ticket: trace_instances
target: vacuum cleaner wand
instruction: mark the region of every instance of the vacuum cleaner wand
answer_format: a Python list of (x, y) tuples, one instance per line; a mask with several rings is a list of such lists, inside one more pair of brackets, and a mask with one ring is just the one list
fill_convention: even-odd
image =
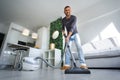
[(72, 53), (71, 54), (70, 46), (66, 43), (64, 44), (66, 44), (69, 51), (71, 55), (72, 61), (73, 59), (73, 64), (74, 66), (66, 70), (65, 69), (65, 74), (90, 74), (91, 73), (90, 70), (86, 69), (84, 69), (77, 67), (75, 59)]
[(75, 60), (75, 59), (72, 53), (71, 54), (70, 46), (66, 43), (68, 49), (71, 55), (73, 62), (74, 67), (77, 67)]

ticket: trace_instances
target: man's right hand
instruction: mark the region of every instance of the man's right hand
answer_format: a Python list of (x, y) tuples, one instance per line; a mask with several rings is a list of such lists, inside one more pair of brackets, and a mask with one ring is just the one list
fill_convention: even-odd
[(68, 35), (65, 39), (65, 42), (69, 42), (69, 37)]

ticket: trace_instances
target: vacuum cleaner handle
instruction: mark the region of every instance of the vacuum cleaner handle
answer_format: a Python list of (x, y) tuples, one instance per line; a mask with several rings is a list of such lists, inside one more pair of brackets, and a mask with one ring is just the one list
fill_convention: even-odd
[[(66, 52), (67, 44), (65, 42), (64, 48), (62, 52), (61, 59), (62, 63), (61, 61), (61, 66), (65, 65), (64, 64), (64, 55)], [(66, 34), (64, 34), (62, 35), (66, 38), (67, 37)]]
[(67, 36), (65, 33), (64, 35), (65, 39)]
[[(70, 49), (70, 47), (68, 43), (69, 42), (65, 42), (65, 49), (67, 47), (70, 53), (71, 57), (72, 58), (74, 67), (77, 67), (75, 59)], [(65, 33), (64, 35), (65, 39), (67, 37)]]
[(67, 44), (68, 49), (70, 53), (71, 57), (72, 58), (74, 67), (77, 67), (75, 59), (70, 49), (70, 46)]

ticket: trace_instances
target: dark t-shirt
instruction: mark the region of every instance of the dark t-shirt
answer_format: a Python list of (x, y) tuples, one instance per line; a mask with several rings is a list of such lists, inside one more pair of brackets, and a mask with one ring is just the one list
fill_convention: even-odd
[(71, 15), (69, 19), (65, 19), (67, 18), (65, 16), (62, 20), (62, 30), (65, 30), (65, 26), (67, 30), (67, 33), (72, 32), (72, 35), (76, 33), (78, 33), (76, 25), (76, 20), (77, 22), (76, 16), (72, 15)]

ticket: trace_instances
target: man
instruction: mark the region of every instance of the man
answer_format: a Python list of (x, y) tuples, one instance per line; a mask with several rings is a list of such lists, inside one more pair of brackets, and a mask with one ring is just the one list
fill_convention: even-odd
[[(85, 61), (84, 55), (81, 47), (80, 37), (79, 37), (76, 25), (76, 20), (77, 22), (76, 16), (72, 15), (71, 14), (71, 7), (70, 6), (66, 6), (64, 9), (64, 12), (66, 16), (62, 19), (62, 30), (63, 34), (65, 34), (66, 36), (65, 31), (65, 27), (67, 31), (67, 36), (65, 39), (65, 42), (67, 42), (71, 48), (71, 43), (74, 41), (77, 48), (79, 60), (80, 62), (80, 68), (88, 69), (86, 64)], [(71, 56), (68, 50), (67, 50), (65, 54), (65, 64), (62, 68), (62, 70), (65, 70), (70, 68), (71, 67), (70, 64), (70, 58)]]

